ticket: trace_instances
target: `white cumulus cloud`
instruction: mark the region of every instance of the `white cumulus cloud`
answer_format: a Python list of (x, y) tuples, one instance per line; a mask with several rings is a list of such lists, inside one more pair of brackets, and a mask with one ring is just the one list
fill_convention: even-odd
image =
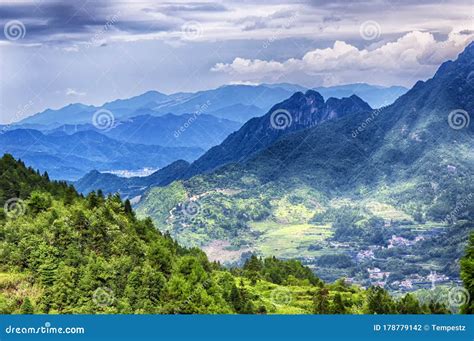
[[(445, 60), (454, 58), (474, 38), (474, 34), (462, 34), (458, 32), (451, 32), (445, 40), (440, 41), (436, 40), (433, 34), (428, 32), (413, 31), (406, 34), (396, 40), (372, 49), (360, 49), (343, 41), (337, 40), (331, 47), (312, 50), (308, 52), (301, 58), (297, 59), (293, 58), (282, 61), (254, 59), (236, 58), (230, 63), (216, 63), (211, 70), (215, 72), (222, 72), (238, 76), (244, 79), (255, 81), (260, 80), (267, 80), (271, 78), (280, 79), (286, 75), (290, 76), (294, 73), (304, 73), (310, 76), (321, 76), (328, 83), (335, 83), (360, 82), (385, 83), (389, 84), (398, 77), (411, 72), (414, 80), (429, 76)], [(401, 84), (406, 77), (399, 77), (399, 81)]]

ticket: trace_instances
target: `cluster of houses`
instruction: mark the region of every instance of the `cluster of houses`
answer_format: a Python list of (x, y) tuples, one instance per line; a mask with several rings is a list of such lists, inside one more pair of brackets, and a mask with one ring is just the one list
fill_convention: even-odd
[(449, 276), (432, 271), (428, 276), (422, 276), (418, 274), (414, 274), (407, 277), (402, 280), (390, 282), (388, 285), (387, 280), (391, 272), (383, 271), (375, 266), (374, 268), (368, 268), (369, 278), (372, 285), (384, 287), (388, 286), (393, 289), (398, 289), (408, 291), (413, 289), (422, 287), (426, 288), (429, 287), (434, 289), (437, 284), (448, 282), (450, 280)]
[(414, 240), (410, 240), (403, 237), (395, 236), (397, 235), (392, 235), (391, 239), (388, 241), (388, 245), (387, 248), (399, 247), (403, 247), (410, 246), (420, 241), (424, 240), (424, 236), (417, 236)]
[[(407, 239), (403, 237), (392, 235), (391, 239), (389, 239), (387, 247), (388, 249), (396, 247), (407, 247), (415, 244), (416, 243), (425, 239), (423, 236), (417, 236), (414, 240)], [(360, 251), (356, 254), (356, 260), (359, 261), (375, 259), (374, 251), (378, 249), (383, 249), (386, 247), (375, 245), (370, 245), (368, 249)]]
[(383, 271), (379, 268), (375, 267), (373, 268), (368, 268), (367, 270), (369, 274), (369, 278), (371, 282), (372, 285), (384, 287), (387, 283), (387, 280), (390, 274), (391, 273), (387, 271)]

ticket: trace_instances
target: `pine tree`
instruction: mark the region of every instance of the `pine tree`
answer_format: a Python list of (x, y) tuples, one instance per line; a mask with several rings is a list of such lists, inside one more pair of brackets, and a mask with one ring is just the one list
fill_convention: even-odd
[(394, 313), (395, 308), (393, 300), (389, 293), (384, 289), (380, 287), (376, 286), (377, 287), (370, 287), (367, 291), (367, 312), (370, 314), (390, 314)]
[(345, 307), (343, 302), (342, 297), (340, 293), (336, 293), (333, 300), (331, 308), (331, 313), (334, 314), (344, 314), (345, 312)]
[(419, 314), (423, 313), (423, 311), (418, 301), (413, 295), (408, 293), (402, 299), (397, 302), (397, 309), (398, 313), (403, 314)]
[(238, 313), (242, 312), (243, 308), (243, 302), (241, 292), (234, 284), (231, 289), (230, 300), (232, 304), (232, 305), (237, 313)]
[(34, 309), (30, 300), (29, 297), (26, 297), (23, 301), (22, 306), (21, 304), (20, 310), (21, 314), (32, 314), (34, 313)]
[(322, 287), (316, 291), (313, 301), (314, 303), (314, 313), (317, 314), (328, 314), (329, 312), (329, 291), (326, 287)]
[(43, 284), (44, 285), (48, 287), (53, 285), (56, 279), (56, 274), (57, 266), (56, 261), (52, 257), (46, 256), (46, 258), (42, 263), (39, 268), (39, 275), (40, 279)]
[(133, 216), (133, 212), (131, 204), (129, 199), (126, 199), (124, 203), (124, 207), (125, 213), (129, 216)]
[(244, 266), (244, 270), (259, 272), (262, 270), (263, 266), (262, 262), (257, 256), (253, 255), (252, 255), (250, 259), (246, 261), (245, 265)]

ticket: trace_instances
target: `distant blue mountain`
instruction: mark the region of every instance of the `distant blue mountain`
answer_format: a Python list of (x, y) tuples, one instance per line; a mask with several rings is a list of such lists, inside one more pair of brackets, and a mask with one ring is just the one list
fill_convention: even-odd
[(134, 111), (140, 108), (153, 108), (154, 106), (167, 101), (170, 100), (169, 96), (159, 92), (155, 91), (149, 91), (137, 96), (126, 99), (119, 99), (111, 102), (105, 103), (102, 107), (112, 111), (115, 110), (132, 110)]
[[(155, 91), (149, 91), (143, 94), (126, 99), (120, 99), (109, 102), (101, 106), (86, 105), (78, 103), (71, 104), (59, 109), (48, 109), (27, 118), (19, 122), (20, 127), (38, 129), (53, 129), (68, 124), (75, 125), (91, 123), (94, 113), (101, 108), (111, 111), (116, 121), (122, 120), (141, 115), (162, 116), (170, 113), (178, 115), (198, 113), (207, 114), (237, 122), (244, 123), (252, 118), (264, 115), (274, 104), (282, 101), (299, 91), (303, 92), (308, 89), (298, 85), (286, 83), (276, 84), (248, 85), (227, 85), (214, 89), (189, 93), (179, 93), (168, 95)], [(374, 108), (390, 104), (408, 89), (401, 87), (382, 87), (362, 83), (328, 87), (315, 88), (324, 98), (337, 97), (335, 98), (350, 97), (353, 93), (360, 97)]]
[(260, 85), (272, 88), (277, 88), (275, 87), (281, 88), (294, 93), (297, 92), (304, 92), (308, 90), (308, 88), (296, 84), (286, 83), (279, 83), (271, 84), (265, 83)]
[(179, 159), (191, 161), (200, 156), (203, 152), (201, 148), (148, 146), (141, 144), (134, 144), (115, 140), (94, 131), (82, 131), (70, 135), (63, 133), (46, 135), (39, 131), (28, 129), (17, 129), (0, 134), (0, 154), (9, 153), (25, 161), (33, 167), (48, 172), (51, 177), (55, 179), (76, 180), (92, 170), (128, 170), (148, 168), (161, 168)]
[(121, 99), (106, 103), (100, 107), (90, 105), (86, 105), (78, 103), (72, 104), (57, 110), (49, 109), (29, 117), (19, 122), (22, 127), (26, 127), (33, 124), (42, 125), (46, 128), (52, 129), (67, 124), (71, 125), (86, 124), (91, 124), (94, 113), (101, 109), (111, 111), (115, 120), (119, 120), (125, 118), (138, 115), (140, 110), (151, 111), (157, 104), (168, 101), (168, 96), (155, 91), (150, 91), (141, 95), (125, 99)]
[(237, 130), (241, 127), (240, 123), (204, 114), (200, 115), (188, 114), (179, 115), (167, 114), (163, 116), (142, 115), (126, 119), (115, 123), (114, 127), (105, 131), (102, 131), (91, 124), (80, 124), (76, 125), (68, 124), (52, 129), (43, 130), (43, 133), (53, 136), (69, 135), (84, 131), (95, 131), (107, 136), (121, 141), (149, 145), (157, 145), (171, 147), (196, 147), (206, 150), (215, 145), (219, 144), (231, 133)]
[(227, 137), (220, 145), (213, 147), (191, 165), (184, 177), (191, 177), (197, 174), (209, 172), (228, 163), (240, 162), (249, 158), (256, 153), (266, 148), (285, 135), (315, 127), (327, 121), (341, 118), (349, 114), (371, 112), (371, 107), (359, 97), (355, 95), (341, 99), (331, 98), (325, 101), (321, 95), (313, 90), (309, 90), (304, 93), (298, 92), (280, 103), (274, 105), (264, 116), (251, 119), (238, 130)]
[(148, 115), (144, 115), (131, 118), (118, 123), (114, 128), (104, 133), (109, 137), (126, 142), (173, 147), (198, 147), (206, 150), (215, 145), (219, 144), (231, 133), (239, 129), (242, 125), (236, 122), (204, 114), (200, 115), (188, 114), (178, 115), (169, 114), (159, 117)]
[(48, 109), (27, 118), (19, 122), (25, 128), (32, 125), (41, 125), (51, 127), (59, 126), (65, 124), (71, 124), (90, 123), (94, 112), (98, 110), (97, 107), (90, 105), (86, 105), (78, 103), (74, 103), (59, 109)]
[(325, 98), (335, 97), (336, 98), (348, 97), (354, 94), (358, 96), (368, 103), (372, 108), (378, 108), (392, 104), (395, 100), (408, 91), (407, 88), (400, 86), (383, 87), (364, 83), (358, 83), (354, 84), (326, 87), (318, 87), (313, 89), (320, 93)]
[(250, 118), (262, 115), (274, 104), (289, 96), (294, 92), (278, 87), (235, 85), (229, 85), (215, 89), (190, 93), (181, 93), (166, 95), (153, 90), (128, 99), (120, 99), (106, 103), (101, 107), (76, 103), (56, 110), (48, 109), (20, 121), (19, 126), (26, 127), (33, 124), (46, 126), (44, 128), (53, 129), (69, 123), (73, 125), (91, 123), (94, 113), (100, 109), (110, 110), (116, 121), (142, 115), (162, 116), (171, 113), (179, 115), (186, 114), (211, 114), (216, 117), (244, 123)]
[(262, 85), (226, 85), (216, 89), (201, 91), (191, 94), (183, 94), (179, 100), (163, 103), (154, 108), (154, 112), (164, 114), (169, 112), (176, 114), (192, 113), (200, 111), (214, 115), (214, 116), (244, 123), (251, 118), (263, 115), (274, 103), (279, 102), (290, 96), (294, 91), (275, 86), (270, 87)]

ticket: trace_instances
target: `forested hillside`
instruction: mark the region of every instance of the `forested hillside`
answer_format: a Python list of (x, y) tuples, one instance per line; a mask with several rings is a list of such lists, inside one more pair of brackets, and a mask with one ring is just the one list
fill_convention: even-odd
[[(273, 127), (271, 113), (251, 121), (192, 164), (190, 169), (207, 160), (212, 167), (202, 167), (203, 173), (167, 186), (150, 188), (136, 205), (137, 214), (151, 217), (161, 231), (168, 231), (181, 245), (201, 247), (215, 260), (232, 264), (244, 262), (250, 253), (265, 257), (274, 256), (284, 259), (299, 259), (324, 280), (331, 281), (344, 277), (365, 286), (380, 285), (392, 291), (403, 292), (429, 288), (433, 280), (438, 285), (451, 285), (459, 282), (459, 260), (463, 255), (470, 231), (474, 230), (474, 172), (474, 126), (469, 122), (474, 110), (473, 84), (468, 80), (474, 67), (474, 42), (454, 60), (443, 63), (431, 79), (420, 81), (390, 106), (374, 111), (360, 110), (361, 105), (344, 105), (343, 113), (330, 120), (319, 120), (326, 111), (320, 109), (330, 101), (323, 102), (317, 92), (297, 93), (286, 101), (275, 105), (272, 110), (285, 110), (290, 115), (284, 130)], [(261, 146), (254, 139), (266, 142)], [(220, 168), (206, 173), (215, 166)]]
[(47, 174), (40, 174), (6, 154), (0, 161), (1, 182), (0, 187), (0, 236), (0, 313), (15, 313), (276, 313), (449, 313), (446, 303), (431, 301), (420, 303), (410, 294), (394, 299), (384, 289), (374, 287), (367, 290), (340, 280), (332, 284), (325, 284), (298, 261), (283, 261), (272, 257), (263, 259), (252, 256), (242, 268), (227, 270), (216, 263), (210, 262), (202, 251), (196, 248), (188, 249), (181, 247), (169, 236), (158, 231), (149, 219), (138, 220), (128, 201), (122, 202), (117, 195), (104, 197), (100, 191), (83, 197), (65, 183), (49, 181)]

